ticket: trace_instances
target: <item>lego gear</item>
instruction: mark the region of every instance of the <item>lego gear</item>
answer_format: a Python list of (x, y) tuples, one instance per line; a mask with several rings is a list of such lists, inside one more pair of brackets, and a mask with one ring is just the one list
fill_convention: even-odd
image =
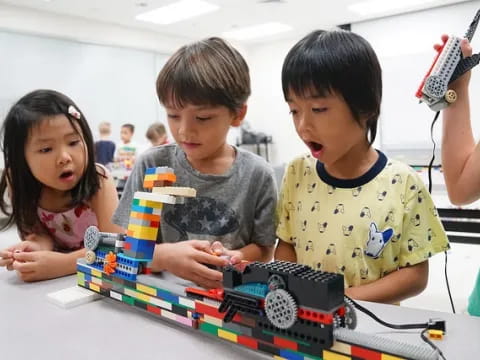
[(94, 251), (90, 250), (87, 250), (85, 255), (85, 259), (87, 264), (91, 264), (95, 263), (96, 259), (96, 255)]
[(95, 250), (98, 246), (100, 243), (100, 238), (99, 229), (95, 226), (89, 226), (85, 232), (84, 239), (84, 245), (86, 249), (91, 250)]
[(265, 299), (265, 312), (268, 318), (272, 324), (278, 328), (283, 329), (287, 329), (291, 327), (295, 322), (297, 318), (297, 305), (294, 299), (286, 290), (282, 289), (277, 289), (268, 293)]
[(272, 291), (278, 289), (284, 289), (286, 288), (286, 284), (284, 280), (280, 275), (274, 274), (270, 276), (270, 277), (268, 280), (268, 286), (270, 291)]

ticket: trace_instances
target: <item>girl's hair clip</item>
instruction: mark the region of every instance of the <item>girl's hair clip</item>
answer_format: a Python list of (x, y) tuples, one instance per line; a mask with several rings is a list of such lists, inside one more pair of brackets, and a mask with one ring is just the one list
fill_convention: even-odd
[(68, 108), (68, 113), (72, 116), (78, 120), (82, 119), (81, 118), (81, 115), (79, 111), (72, 105), (71, 104)]

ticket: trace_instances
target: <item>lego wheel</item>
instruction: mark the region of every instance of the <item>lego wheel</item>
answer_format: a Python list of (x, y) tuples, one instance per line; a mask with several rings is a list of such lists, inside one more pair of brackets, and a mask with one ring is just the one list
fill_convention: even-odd
[(424, 92), (429, 96), (435, 99), (439, 99), (443, 97), (446, 93), (448, 84), (441, 77), (437, 75), (431, 75), (426, 79), (424, 87)]
[(345, 327), (352, 330), (356, 328), (357, 324), (357, 318), (355, 309), (353, 303), (347, 298), (344, 299), (345, 303)]
[(449, 104), (454, 103), (457, 99), (457, 95), (455, 91), (451, 89), (449, 89), (445, 94), (445, 99)]
[(284, 280), (280, 275), (274, 274), (270, 276), (268, 280), (268, 287), (270, 291), (272, 291), (278, 289), (285, 289), (286, 287), (285, 281)]
[(98, 246), (100, 242), (100, 240), (99, 229), (95, 226), (91, 226), (86, 229), (84, 236), (84, 245), (86, 249), (91, 250), (95, 250)]
[(94, 251), (88, 249), (85, 255), (85, 259), (87, 264), (91, 264), (95, 263), (96, 259), (96, 255)]
[(286, 290), (282, 289), (276, 289), (268, 293), (265, 299), (265, 312), (268, 318), (273, 325), (281, 329), (286, 329), (291, 327), (295, 322), (297, 318), (297, 305), (294, 299)]

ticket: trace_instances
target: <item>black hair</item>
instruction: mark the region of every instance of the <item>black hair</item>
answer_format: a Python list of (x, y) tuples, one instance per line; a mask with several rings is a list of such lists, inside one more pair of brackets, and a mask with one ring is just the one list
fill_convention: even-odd
[(312, 32), (294, 45), (285, 58), (282, 70), (282, 86), (285, 100), (291, 91), (298, 96), (305, 96), (312, 90), (316, 91), (317, 95), (324, 96), (334, 93), (344, 99), (357, 122), (360, 123), (360, 117), (366, 117), (366, 131), (367, 139), (371, 144), (375, 141), (382, 94), (382, 87), (381, 68), (377, 57), (371, 45), (362, 37), (350, 31), (338, 30), (328, 31), (318, 30)]
[[(94, 158), (94, 144), (92, 134), (84, 115), (70, 98), (56, 91), (43, 89), (28, 93), (15, 103), (9, 111), (4, 121), (1, 132), (1, 145), (3, 153), (5, 169), (0, 177), (0, 210), (8, 216), (8, 222), (0, 228), (4, 229), (15, 223), (20, 234), (26, 234), (33, 231), (39, 224), (37, 209), (43, 185), (32, 174), (25, 157), (25, 147), (32, 128), (39, 125), (45, 118), (62, 114), (66, 116), (75, 131), (80, 131), (81, 138), (87, 149), (86, 167), (83, 175), (77, 185), (71, 190), (72, 206), (78, 205), (91, 198), (100, 189), (100, 181), (99, 176), (106, 176), (97, 171)], [(69, 109), (72, 105), (78, 113), (69, 114)], [(10, 196), (10, 203), (5, 199), (6, 191)]]
[(129, 129), (132, 134), (133, 134), (135, 130), (135, 126), (133, 124), (127, 123), (128, 124), (124, 124), (120, 127), (124, 128), (124, 127)]

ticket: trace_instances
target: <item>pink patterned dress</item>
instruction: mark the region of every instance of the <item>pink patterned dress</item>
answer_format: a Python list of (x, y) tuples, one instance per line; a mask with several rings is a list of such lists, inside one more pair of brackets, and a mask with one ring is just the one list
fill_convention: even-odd
[(83, 248), (83, 237), (86, 229), (92, 225), (97, 225), (97, 219), (95, 214), (87, 204), (80, 204), (74, 208), (61, 212), (52, 212), (38, 207), (37, 211), (39, 218), (42, 223), (52, 236), (58, 249), (70, 251), (77, 250)]

